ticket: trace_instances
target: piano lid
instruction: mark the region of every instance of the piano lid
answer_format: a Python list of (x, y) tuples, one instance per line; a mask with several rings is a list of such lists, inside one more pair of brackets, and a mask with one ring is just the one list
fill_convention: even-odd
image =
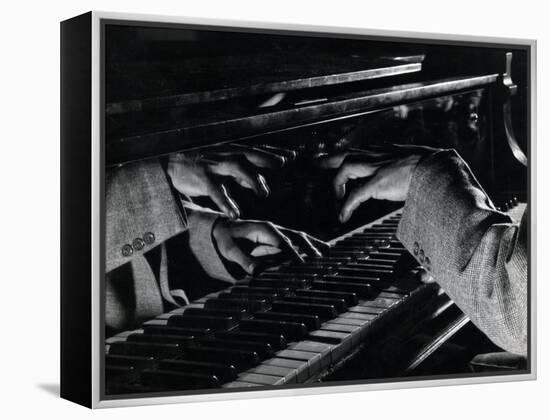
[(424, 55), (420, 54), (413, 55), (380, 57), (362, 53), (343, 52), (338, 54), (309, 51), (291, 52), (278, 52), (269, 51), (247, 55), (235, 55), (203, 57), (193, 57), (188, 59), (143, 61), (125, 61), (112, 63), (109, 67), (106, 76), (107, 97), (106, 114), (111, 115), (129, 112), (136, 112), (230, 99), (241, 97), (275, 93), (347, 83), (417, 72), (421, 70)]

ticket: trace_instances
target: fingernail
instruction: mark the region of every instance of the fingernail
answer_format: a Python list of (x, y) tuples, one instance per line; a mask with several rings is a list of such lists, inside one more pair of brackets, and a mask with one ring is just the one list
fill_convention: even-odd
[(264, 178), (262, 175), (258, 175), (258, 179), (260, 184), (261, 190), (261, 192), (265, 198), (266, 197), (269, 196), (270, 191)]

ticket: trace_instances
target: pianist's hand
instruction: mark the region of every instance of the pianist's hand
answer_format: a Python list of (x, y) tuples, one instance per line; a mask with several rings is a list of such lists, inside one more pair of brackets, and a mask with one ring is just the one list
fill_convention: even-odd
[(328, 245), (324, 242), (302, 232), (281, 227), (270, 222), (251, 220), (233, 220), (222, 218), (216, 222), (213, 231), (213, 237), (220, 253), (224, 258), (237, 264), (249, 274), (253, 274), (257, 268), (261, 266), (263, 258), (276, 256), (280, 262), (287, 260), (303, 261), (301, 253), (313, 256), (321, 256), (321, 252), (328, 249)]
[(229, 217), (234, 218), (239, 217), (240, 213), (238, 206), (232, 198), (222, 182), (223, 177), (231, 177), (241, 186), (251, 190), (261, 197), (267, 197), (270, 191), (264, 177), (259, 172), (259, 168), (279, 168), (285, 164), (287, 158), (283, 149), (266, 150), (242, 145), (232, 144), (204, 149), (198, 154), (173, 154), (169, 158), (167, 171), (175, 188), (181, 193), (189, 197), (207, 196), (217, 205), (219, 209)]
[(320, 166), (324, 168), (339, 169), (333, 183), (337, 197), (342, 198), (346, 197), (346, 185), (350, 179), (358, 179), (362, 181), (355, 187), (349, 191), (340, 212), (339, 219), (341, 223), (346, 223), (359, 205), (371, 198), (383, 200), (398, 201), (405, 201), (414, 170), (421, 158), (438, 150), (423, 146), (396, 145), (374, 147), (367, 149), (354, 149), (330, 156), (321, 157)]

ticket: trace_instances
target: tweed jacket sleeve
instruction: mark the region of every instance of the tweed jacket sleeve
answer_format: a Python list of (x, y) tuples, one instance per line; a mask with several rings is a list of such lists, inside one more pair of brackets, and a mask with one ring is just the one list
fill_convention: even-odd
[(507, 215), (496, 210), (467, 165), (454, 150), (443, 150), (423, 159), (414, 172), (397, 234), (399, 239), (470, 319), (479, 328), (496, 344), (507, 351), (524, 355), (527, 351), (527, 217), (525, 213), (520, 224), (514, 223)]
[(237, 281), (228, 271), (218, 251), (212, 234), (214, 226), (218, 219), (226, 217), (222, 213), (198, 206), (188, 201), (182, 201), (189, 218), (189, 243), (191, 251), (206, 273), (211, 277), (215, 279), (225, 281), (232, 284)]
[(184, 231), (187, 227), (187, 221), (185, 216), (179, 208), (172, 192), (164, 170), (158, 160), (150, 160), (127, 165), (107, 171), (106, 178), (106, 271), (108, 272), (130, 261), (137, 255), (141, 255), (170, 238)]

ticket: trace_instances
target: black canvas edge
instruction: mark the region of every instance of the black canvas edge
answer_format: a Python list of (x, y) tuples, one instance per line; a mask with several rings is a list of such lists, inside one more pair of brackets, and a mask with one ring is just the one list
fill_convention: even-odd
[(88, 407), (92, 407), (92, 365), (91, 361), (92, 345), (92, 302), (91, 237), (92, 221), (91, 208), (92, 156), (91, 152), (92, 134), (92, 104), (91, 100), (92, 86), (92, 57), (91, 53), (92, 37), (92, 12), (84, 14), (62, 22), (60, 30), (60, 95), (60, 136), (61, 148), (60, 152), (61, 242), (61, 324), (60, 397)]

